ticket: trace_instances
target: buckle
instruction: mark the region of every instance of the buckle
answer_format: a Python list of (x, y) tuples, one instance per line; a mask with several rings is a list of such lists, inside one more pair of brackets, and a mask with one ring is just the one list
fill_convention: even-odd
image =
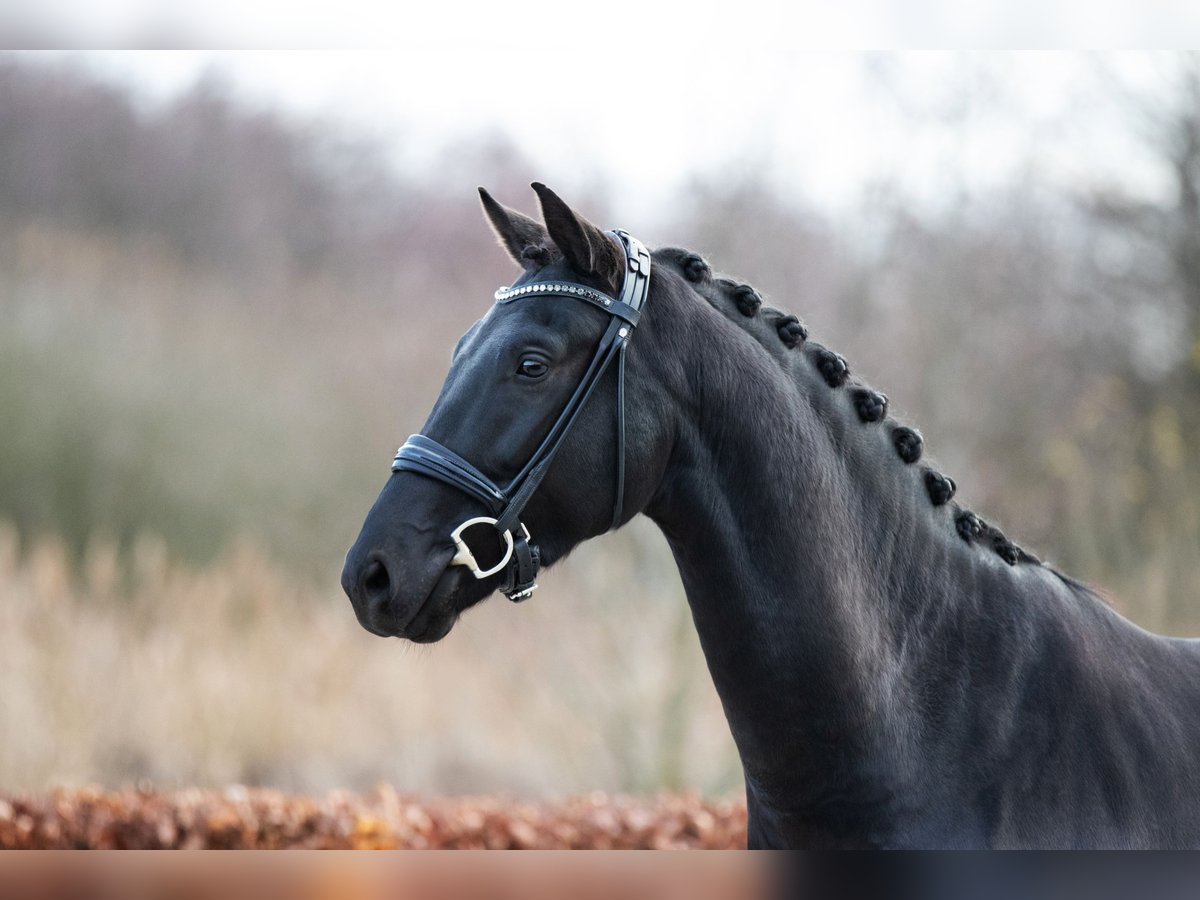
[(539, 584), (535, 583), (522, 590), (507, 594), (506, 595), (509, 600), (514, 603), (520, 603), (532, 596), (533, 593), (537, 588)]
[(529, 598), (537, 587), (536, 578), (540, 563), (540, 550), (529, 543), (528, 531), (523, 528), (524, 534), (515, 541), (513, 560), (500, 590), (511, 602), (518, 603)]
[[(449, 565), (460, 565), (468, 567), (476, 579), (480, 580), (499, 573), (512, 559), (514, 548), (513, 532), (496, 532), (502, 534), (505, 544), (505, 550), (500, 561), (488, 570), (481, 569), (471, 550), (462, 538), (462, 533), (468, 528), (478, 524), (497, 525), (497, 518), (483, 516), (472, 518), (463, 522), (452, 531), (450, 536), (457, 550)], [(525, 541), (529, 541), (530, 535), (523, 523), (519, 523)]]

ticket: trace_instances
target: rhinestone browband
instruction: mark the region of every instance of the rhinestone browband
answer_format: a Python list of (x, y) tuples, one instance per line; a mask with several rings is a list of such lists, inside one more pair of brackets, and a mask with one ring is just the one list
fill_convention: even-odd
[(610, 297), (594, 289), (581, 285), (570, 283), (543, 282), (513, 288), (507, 287), (502, 287), (495, 292), (495, 301), (501, 302), (536, 293), (562, 294), (580, 298), (607, 306), (611, 306), (615, 301)]
[(521, 298), (535, 296), (560, 296), (584, 300), (636, 326), (639, 315), (639, 310), (598, 290), (587, 286), (569, 282), (538, 282), (516, 287), (503, 287), (497, 290), (494, 295), (496, 303), (507, 303)]

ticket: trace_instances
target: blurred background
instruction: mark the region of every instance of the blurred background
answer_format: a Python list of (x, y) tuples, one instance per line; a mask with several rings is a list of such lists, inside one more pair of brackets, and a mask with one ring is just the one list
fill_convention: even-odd
[(424, 422), (457, 340), (513, 271), (480, 217), (475, 185), (531, 213), (530, 180), (544, 180), (600, 225), (626, 227), (651, 244), (685, 245), (759, 288), (890, 396), (896, 414), (920, 427), (938, 464), (958, 480), (962, 499), (1034, 552), (1101, 588), (1119, 610), (1153, 631), (1200, 635), (1200, 57), (1187, 54), (817, 54), (742, 50), (717, 59), (682, 45), (622, 77), (586, 77), (587, 37), (571, 51), (537, 49), (538, 65), (511, 65), (471, 44), (356, 53), (0, 53), (0, 735), (0, 789), (42, 789), (58, 784), (267, 785), (291, 790), (366, 789), (381, 781), (422, 794), (487, 791), (534, 797), (590, 790), (738, 792), (741, 774), (665, 543), (645, 520), (584, 546), (547, 576), (534, 601), (517, 607), (495, 598), (469, 613), (445, 642), (423, 650), (363, 632), (337, 582), (342, 558), (386, 476), (393, 449)]

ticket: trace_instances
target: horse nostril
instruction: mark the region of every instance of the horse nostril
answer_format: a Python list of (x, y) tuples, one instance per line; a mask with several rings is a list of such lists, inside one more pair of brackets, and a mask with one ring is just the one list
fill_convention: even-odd
[(390, 578), (386, 567), (380, 560), (373, 560), (368, 564), (363, 573), (361, 582), (365, 596), (369, 599), (386, 598), (390, 595)]

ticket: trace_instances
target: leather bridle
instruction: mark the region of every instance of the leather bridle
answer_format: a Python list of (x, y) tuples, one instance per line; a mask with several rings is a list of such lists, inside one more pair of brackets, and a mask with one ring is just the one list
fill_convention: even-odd
[[(621, 293), (617, 299), (593, 288), (573, 282), (554, 280), (498, 289), (494, 297), (499, 305), (527, 298), (555, 296), (584, 301), (608, 313), (611, 319), (583, 376), (547, 435), (517, 475), (503, 488), (462, 457), (441, 444), (421, 434), (413, 434), (397, 452), (392, 465), (392, 472), (410, 471), (443, 482), (482, 502), (492, 515), (469, 518), (450, 532), (457, 551), (450, 564), (467, 566), (478, 580), (504, 571), (499, 590), (516, 603), (529, 597), (535, 588), (540, 554), (520, 516), (582, 409), (614, 359), (617, 364), (616, 425), (617, 467), (616, 492), (611, 529), (619, 526), (623, 511), (625, 471), (624, 377), (625, 351), (648, 295), (652, 256), (643, 244), (623, 230), (609, 232), (623, 248), (627, 264)], [(494, 526), (505, 547), (500, 561), (487, 569), (481, 568), (462, 536), (465, 529), (482, 524)]]

